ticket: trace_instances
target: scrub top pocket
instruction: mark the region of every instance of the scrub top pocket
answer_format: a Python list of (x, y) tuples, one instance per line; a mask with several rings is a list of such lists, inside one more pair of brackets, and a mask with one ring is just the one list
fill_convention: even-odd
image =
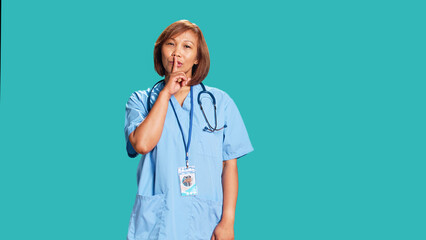
[(218, 202), (209, 200), (205, 200), (195, 196), (193, 198), (192, 215), (192, 219), (190, 229), (190, 235), (193, 235), (188, 239), (201, 240), (210, 240), (214, 230), (218, 223), (220, 222), (222, 214), (222, 202)]
[(164, 220), (163, 218), (166, 205), (165, 204), (165, 194), (159, 194), (152, 196), (147, 196), (137, 195), (130, 222), (128, 237), (129, 240), (139, 240), (158, 239), (160, 232), (164, 227)]
[(199, 135), (200, 135), (200, 143), (202, 147), (203, 152), (201, 153), (211, 156), (216, 156), (221, 155), (222, 151), (223, 131), (224, 130), (219, 130), (221, 131), (210, 132), (206, 131), (202, 131)]

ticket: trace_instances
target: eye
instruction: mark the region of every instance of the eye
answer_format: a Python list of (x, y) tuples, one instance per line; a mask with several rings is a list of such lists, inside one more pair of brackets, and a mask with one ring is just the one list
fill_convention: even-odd
[(188, 45), (185, 45), (186, 48), (192, 48)]
[(166, 43), (166, 45), (175, 45), (171, 42), (167, 42), (169, 43)]

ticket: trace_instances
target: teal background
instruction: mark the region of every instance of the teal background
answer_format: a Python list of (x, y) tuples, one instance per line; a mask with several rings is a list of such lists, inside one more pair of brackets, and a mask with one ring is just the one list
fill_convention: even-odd
[(2, 0), (2, 17), (0, 129), (0, 239), (125, 239), (136, 192), (136, 169), (139, 159), (127, 158), (124, 140), (124, 106), (133, 91), (147, 88), (160, 79), (153, 68), (153, 49), (156, 39), (169, 24), (185, 18), (200, 26), (207, 41), (211, 56), (211, 70), (204, 84), (224, 89), (235, 100), (243, 117), (255, 151), (238, 160), (240, 185), (235, 224), (235, 239), (334, 239), (426, 239), (425, 178), (425, 99), (425, 4), (421, 1), (226, 1), (163, 1), (159, 2), (90, 0), (62, 1), (18, 1)]

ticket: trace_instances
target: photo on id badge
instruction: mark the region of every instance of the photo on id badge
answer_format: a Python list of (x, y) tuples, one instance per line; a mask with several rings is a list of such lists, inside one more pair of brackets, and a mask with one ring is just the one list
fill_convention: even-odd
[(195, 179), (195, 168), (194, 166), (191, 166), (187, 167), (183, 167), (179, 168), (178, 173), (180, 182), (181, 196), (197, 195), (197, 187)]

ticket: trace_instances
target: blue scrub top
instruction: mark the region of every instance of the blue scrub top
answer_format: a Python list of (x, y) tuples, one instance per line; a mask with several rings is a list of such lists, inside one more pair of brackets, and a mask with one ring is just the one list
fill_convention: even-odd
[[(216, 98), (218, 129), (226, 125), (225, 129), (211, 133), (203, 130), (207, 125), (197, 100), (198, 95), (202, 88), (200, 84), (193, 86), (194, 115), (193, 119), (192, 138), (189, 153), (189, 165), (196, 167), (196, 182), (199, 194), (195, 196), (181, 196), (178, 168), (185, 166), (185, 150), (180, 129), (172, 108), (169, 104), (162, 134), (157, 146), (150, 152), (141, 157), (137, 171), (137, 181), (138, 189), (128, 229), (127, 240), (158, 239), (176, 240), (195, 239), (210, 240), (214, 229), (222, 217), (223, 191), (221, 178), (223, 161), (241, 157), (253, 150), (250, 140), (241, 116), (234, 102), (224, 91), (211, 87), (205, 86)], [(130, 97), (126, 105), (125, 124), (125, 136), (127, 153), (131, 157), (136, 157), (138, 154), (129, 142), (129, 136), (145, 118), (148, 114), (147, 101), (150, 89), (142, 91), (135, 91)], [(186, 142), (188, 138), (190, 111), (190, 94), (187, 94), (182, 107), (173, 95), (171, 98), (181, 125)], [(202, 100), (203, 108), (210, 123), (214, 128), (214, 110), (211, 99), (208, 94), (202, 94)], [(159, 93), (164, 87), (164, 83), (159, 83), (151, 93), (151, 105), (152, 107)]]

